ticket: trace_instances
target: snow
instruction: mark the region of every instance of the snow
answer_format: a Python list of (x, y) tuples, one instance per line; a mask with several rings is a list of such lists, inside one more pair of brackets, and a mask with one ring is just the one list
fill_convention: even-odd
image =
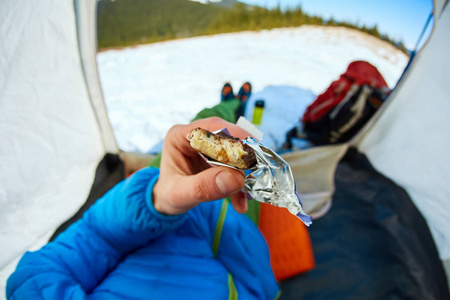
[(287, 130), (293, 127), (309, 103), (343, 73), (350, 62), (357, 60), (366, 60), (378, 68), (390, 87), (395, 86), (408, 61), (408, 57), (397, 49), (369, 35), (348, 28), (313, 26), (303, 26), (296, 28), (288, 28), (199, 37), (138, 46), (119, 50), (111, 50), (99, 53), (97, 57), (100, 78), (111, 123), (120, 148), (125, 151), (146, 153), (159, 150), (158, 145), (172, 125), (188, 123), (201, 109), (214, 106), (220, 102), (220, 90), (225, 82), (230, 82), (236, 92), (245, 81), (252, 82), (253, 94), (248, 104), (247, 119), (252, 120), (253, 103), (257, 99), (265, 99), (266, 106), (260, 128), (265, 134), (263, 141), (269, 147), (280, 146), (281, 138)]

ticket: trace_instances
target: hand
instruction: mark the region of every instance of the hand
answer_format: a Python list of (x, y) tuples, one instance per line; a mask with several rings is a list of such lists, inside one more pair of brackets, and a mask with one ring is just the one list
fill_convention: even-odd
[(176, 125), (170, 129), (164, 141), (160, 169), (160, 176), (153, 190), (153, 202), (156, 210), (166, 215), (182, 214), (202, 202), (217, 200), (230, 196), (233, 206), (237, 212), (243, 213), (247, 212), (247, 200), (245, 194), (241, 192), (245, 182), (244, 172), (225, 167), (211, 167), (191, 146), (186, 137), (192, 129), (199, 127), (212, 131), (227, 127), (232, 135), (243, 139), (250, 135), (245, 131), (236, 125), (225, 121), (219, 118), (214, 117), (195, 121), (188, 125)]

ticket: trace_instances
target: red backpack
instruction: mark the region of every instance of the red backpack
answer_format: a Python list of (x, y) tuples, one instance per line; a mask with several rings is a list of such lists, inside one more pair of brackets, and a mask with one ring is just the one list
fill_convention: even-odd
[(382, 104), (390, 91), (384, 79), (375, 66), (365, 61), (355, 61), (350, 63), (345, 73), (342, 74), (339, 79), (335, 81), (329, 86), (325, 92), (318, 96), (314, 102), (307, 108), (302, 118), (304, 126), (304, 132), (309, 140), (318, 145), (337, 143), (344, 142), (350, 139), (370, 118)]

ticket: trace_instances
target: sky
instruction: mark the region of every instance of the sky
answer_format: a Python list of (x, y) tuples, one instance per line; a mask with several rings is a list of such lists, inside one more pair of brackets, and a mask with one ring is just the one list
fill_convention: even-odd
[(393, 40), (402, 41), (410, 49), (414, 48), (428, 18), (432, 10), (433, 3), (432, 0), (380, 0), (376, 1), (370, 0), (342, 0), (338, 1), (334, 0), (239, 0), (242, 2), (253, 5), (258, 5), (273, 8), (279, 5), (283, 8), (294, 8), (300, 5), (305, 12), (323, 17), (324, 19), (332, 18), (339, 21), (347, 21), (361, 25), (372, 26), (376, 24), (380, 33), (387, 33)]

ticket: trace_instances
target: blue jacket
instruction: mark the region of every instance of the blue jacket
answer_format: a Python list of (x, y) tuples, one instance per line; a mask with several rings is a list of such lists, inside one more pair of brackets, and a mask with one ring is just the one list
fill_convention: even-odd
[(270, 266), (268, 250), (264, 240), (256, 226), (247, 216), (236, 213), (227, 200), (215, 201), (201, 204), (182, 215), (166, 216), (157, 212), (152, 205), (152, 190), (159, 174), (159, 168), (145, 168), (117, 185), (88, 210), (81, 219), (51, 242), (38, 251), (25, 253), (7, 283), (6, 293), (8, 299), (212, 299), (274, 299), (280, 294)]

